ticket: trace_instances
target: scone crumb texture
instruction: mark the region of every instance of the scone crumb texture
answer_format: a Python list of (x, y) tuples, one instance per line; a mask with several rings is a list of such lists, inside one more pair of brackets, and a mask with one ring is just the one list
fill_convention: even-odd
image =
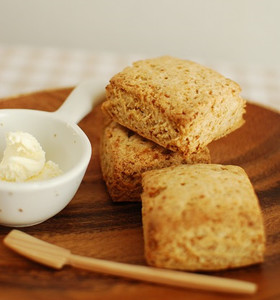
[(245, 111), (245, 102), (240, 95), (241, 88), (238, 84), (211, 69), (194, 62), (169, 56), (164, 56), (155, 58), (143, 60), (136, 62), (111, 78), (110, 83), (106, 88), (106, 99), (101, 109), (115, 121), (160, 145), (173, 151), (184, 153), (193, 153), (205, 147), (211, 142), (226, 135), (240, 127), (244, 122), (243, 115)]
[(245, 266), (262, 262), (264, 257), (265, 245), (265, 236), (262, 215), (258, 200), (248, 176), (242, 168), (237, 166), (212, 164), (198, 164), (194, 165), (183, 165), (145, 172), (143, 176), (142, 211), (146, 260), (148, 264), (159, 267), (175, 269), (192, 270), (218, 270)]

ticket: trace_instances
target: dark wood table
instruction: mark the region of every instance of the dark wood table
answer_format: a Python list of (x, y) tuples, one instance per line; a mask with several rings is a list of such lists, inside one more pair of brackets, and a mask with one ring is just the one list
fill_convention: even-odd
[[(233, 164), (242, 166), (248, 174), (259, 198), (263, 213), (267, 238), (267, 249), (264, 264), (209, 274), (219, 276), (251, 281), (257, 283), (259, 288), (258, 292), (252, 296), (226, 294), (168, 287), (105, 275), (67, 267), (57, 271), (30, 261), (13, 252), (0, 243), (0, 299), (19, 299), (23, 300), (38, 299), (191, 299), (280, 299), (280, 115), (268, 109), (249, 103), (247, 107), (246, 124), (232, 134), (211, 144), (210, 148), (213, 163)], [(103, 124), (103, 117), (99, 105), (79, 124), (91, 141), (93, 149), (92, 159), (81, 186), (74, 198), (66, 208), (54, 217), (41, 224), (31, 227), (22, 228), (23, 231), (49, 242), (71, 249), (76, 254), (135, 264), (145, 265), (141, 218), (141, 203), (112, 203), (103, 182), (99, 164), (99, 139)], [(59, 107), (72, 89), (45, 91), (1, 100), (0, 108), (31, 108), (52, 111)], [(1, 240), (12, 229), (0, 225), (0, 234)]]

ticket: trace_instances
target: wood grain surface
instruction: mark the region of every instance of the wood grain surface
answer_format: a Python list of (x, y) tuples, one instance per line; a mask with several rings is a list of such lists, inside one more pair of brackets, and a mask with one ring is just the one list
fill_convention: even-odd
[[(267, 247), (264, 264), (244, 268), (212, 273), (219, 276), (257, 282), (259, 289), (254, 296), (233, 295), (168, 287), (109, 276), (67, 267), (57, 271), (32, 262), (16, 254), (0, 243), (0, 299), (100, 299), (223, 299), (280, 299), (280, 114), (250, 103), (247, 106), (246, 125), (224, 138), (209, 145), (213, 163), (233, 164), (242, 166), (248, 174), (259, 198), (263, 213), (267, 238)], [(145, 265), (141, 219), (141, 203), (112, 203), (108, 194), (100, 171), (98, 145), (104, 120), (98, 104), (92, 112), (79, 124), (91, 141), (93, 149), (92, 159), (80, 188), (74, 198), (66, 208), (56, 216), (41, 224), (31, 227), (26, 227), (21, 230), (34, 236), (69, 249), (76, 254), (122, 262)], [(0, 108), (27, 108), (52, 111), (59, 107), (72, 89), (45, 91), (1, 100)], [(0, 240), (12, 229), (0, 225)]]

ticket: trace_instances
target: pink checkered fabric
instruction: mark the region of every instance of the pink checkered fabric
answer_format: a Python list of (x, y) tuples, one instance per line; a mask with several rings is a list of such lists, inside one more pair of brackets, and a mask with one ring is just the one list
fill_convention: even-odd
[[(12, 96), (19, 94), (28, 93), (41, 90), (74, 86), (85, 79), (97, 77), (108, 81), (115, 74), (134, 61), (145, 57), (137, 54), (127, 55), (119, 55), (112, 53), (106, 53), (98, 54), (84, 50), (77, 50), (50, 48), (41, 48), (17, 46), (0, 46), (0, 98)], [(280, 111), (280, 67), (270, 68), (251, 66), (238, 66), (232, 63), (220, 62), (208, 62), (201, 59), (187, 58), (208, 66), (218, 71), (222, 74), (236, 81), (242, 88), (242, 96), (249, 100), (275, 109)]]

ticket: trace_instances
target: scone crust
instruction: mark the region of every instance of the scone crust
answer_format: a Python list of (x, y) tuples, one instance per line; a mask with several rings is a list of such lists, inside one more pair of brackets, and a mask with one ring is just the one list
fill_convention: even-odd
[(245, 266), (262, 262), (265, 248), (265, 236), (263, 222), (260, 207), (255, 193), (246, 173), (242, 168), (235, 166), (230, 166), (198, 164), (199, 165), (182, 165), (159, 170), (150, 171), (143, 174), (142, 210), (145, 248), (145, 254), (148, 264), (159, 267), (189, 270), (218, 270)]
[(240, 127), (244, 123), (243, 116), (245, 108), (245, 102), (239, 95), (241, 90), (238, 84), (216, 72), (197, 63), (168, 56), (144, 60), (136, 62), (113, 77), (106, 89), (107, 100), (103, 104), (102, 109), (113, 119), (124, 126), (168, 149), (184, 153), (193, 152), (205, 147), (212, 141), (221, 137)]
[(175, 153), (156, 144), (144, 138), (124, 127), (112, 121), (108, 126), (106, 126), (101, 139), (100, 156), (101, 166), (103, 177), (106, 183), (108, 191), (113, 201), (117, 202), (124, 201), (141, 201), (140, 195), (142, 191), (141, 178), (142, 173), (149, 170), (162, 168), (183, 163), (210, 163), (210, 154), (207, 147), (198, 153), (184, 156), (179, 153)]

